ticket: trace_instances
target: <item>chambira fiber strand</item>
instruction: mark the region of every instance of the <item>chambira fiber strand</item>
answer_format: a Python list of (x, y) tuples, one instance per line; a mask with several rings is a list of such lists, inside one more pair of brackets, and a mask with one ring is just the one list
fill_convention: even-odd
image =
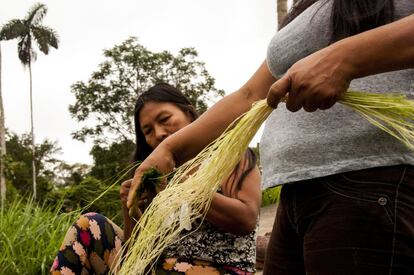
[[(210, 205), (213, 196), (216, 192), (224, 178), (228, 177), (246, 150), (250, 142), (262, 124), (270, 114), (273, 109), (268, 106), (265, 99), (254, 104), (249, 111), (234, 121), (221, 136), (208, 146), (194, 158), (177, 169), (165, 189), (157, 195), (142, 216), (123, 249), (112, 269), (115, 274), (143, 274), (151, 272), (151, 268), (167, 246), (178, 240), (179, 233), (184, 229), (189, 229), (193, 221), (204, 216)], [(403, 142), (410, 148), (414, 150), (414, 128), (412, 123), (414, 116), (414, 106), (413, 101), (406, 99), (405, 96), (392, 94), (372, 94), (353, 91), (349, 91), (339, 102), (358, 112), (371, 123)]]

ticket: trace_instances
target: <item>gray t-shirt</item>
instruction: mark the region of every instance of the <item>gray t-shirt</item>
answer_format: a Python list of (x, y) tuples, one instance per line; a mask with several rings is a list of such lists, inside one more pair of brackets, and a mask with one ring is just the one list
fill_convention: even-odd
[[(272, 186), (349, 171), (381, 166), (388, 166), (402, 164), (414, 164), (414, 154), (399, 141), (383, 131), (372, 125), (354, 111), (340, 104), (336, 104), (329, 110), (308, 113), (302, 110), (295, 113), (289, 112), (283, 103), (272, 113), (266, 122), (261, 142), (261, 161), (263, 168), (263, 188), (267, 188)], [(280, 77), (298, 60), (328, 45), (330, 40), (330, 21), (332, 1), (328, 0), (320, 0), (310, 7), (280, 31), (276, 33), (269, 45), (267, 57), (267, 64), (272, 74), (276, 77)], [(398, 92), (413, 96), (414, 70), (409, 69), (370, 76), (353, 80), (350, 85), (351, 89), (376, 93), (383, 92)], [(414, 13), (414, 1), (404, 0), (395, 0), (395, 20)]]

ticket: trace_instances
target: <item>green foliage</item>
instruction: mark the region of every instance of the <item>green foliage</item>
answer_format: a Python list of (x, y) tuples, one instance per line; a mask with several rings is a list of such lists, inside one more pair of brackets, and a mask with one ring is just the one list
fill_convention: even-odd
[[(33, 46), (34, 42), (36, 42), (40, 51), (47, 55), (49, 52), (50, 47), (58, 48), (59, 39), (55, 31), (48, 27), (41, 24), (41, 23), (47, 12), (47, 8), (45, 4), (37, 3), (31, 7), (26, 17), (22, 19), (13, 19), (0, 28), (0, 40), (9, 40), (18, 39), (18, 56), (21, 62), (24, 66), (28, 66), (29, 70), (30, 84), (30, 99), (31, 121), (31, 133), (33, 156), (35, 155), (35, 150), (33, 126), (32, 77), (31, 65), (36, 59), (36, 53)], [(32, 174), (33, 190), (33, 195), (35, 199), (37, 195), (37, 179), (35, 174)], [(48, 190), (47, 181), (39, 182), (40, 190)], [(35, 163), (36, 162), (35, 157), (32, 157), (32, 164), (34, 171), (36, 166)]]
[[(6, 145), (7, 149), (6, 160), (6, 177), (21, 194), (28, 192), (32, 192), (32, 169), (31, 136), (26, 134), (19, 136), (13, 133), (7, 133), (6, 138)], [(55, 165), (59, 163), (59, 160), (55, 158), (55, 155), (60, 152), (60, 149), (55, 142), (45, 140), (40, 144), (36, 144), (36, 149), (35, 164), (37, 168), (36, 173), (38, 198), (41, 199), (53, 188), (53, 180), (55, 173), (53, 170)]]
[(132, 198), (132, 206), (129, 211), (129, 216), (132, 217), (136, 217), (138, 212), (138, 208), (137, 201), (141, 194), (145, 193), (146, 191), (148, 195), (151, 199), (155, 197), (157, 193), (156, 192), (157, 186), (160, 184), (163, 174), (157, 170), (157, 169), (153, 167), (149, 169), (142, 175), (141, 182), (140, 186), (135, 191)]
[(55, 166), (53, 171), (54, 173), (54, 183), (56, 188), (64, 186), (71, 186), (80, 183), (86, 176), (91, 170), (89, 165), (85, 164), (78, 163), (72, 164), (68, 164), (62, 161), (58, 161), (60, 162)]
[(77, 102), (69, 107), (71, 115), (79, 122), (89, 122), (88, 125), (77, 131), (73, 135), (78, 141), (90, 137), (98, 144), (104, 142), (108, 144), (114, 141), (127, 140), (134, 140), (132, 119), (134, 107), (138, 95), (157, 83), (164, 82), (176, 86), (187, 96), (200, 112), (204, 112), (207, 108), (207, 104), (218, 97), (224, 95), (224, 91), (214, 88), (215, 81), (206, 70), (203, 62), (197, 60), (198, 52), (192, 48), (183, 48), (175, 55), (167, 51), (157, 52), (152, 52), (139, 43), (136, 38), (130, 38), (119, 45), (104, 51), (105, 60), (86, 82), (79, 81), (71, 86), (72, 92), (75, 96)]
[(135, 146), (133, 142), (129, 140), (123, 140), (119, 142), (115, 142), (108, 146), (94, 145), (90, 153), (93, 157), (94, 161), (94, 164), (91, 170), (90, 175), (100, 180), (105, 180), (109, 179), (115, 175), (119, 175), (124, 168), (129, 166), (131, 162), (132, 158), (132, 154), (135, 150)]
[(6, 181), (6, 195), (7, 201), (14, 201), (18, 199), (19, 199), (19, 194), (16, 188), (12, 185), (10, 181)]
[(153, 167), (149, 169), (143, 174), (141, 181), (143, 183), (139, 186), (141, 187), (136, 190), (136, 196), (138, 196), (138, 194), (142, 194), (144, 191), (151, 192), (156, 192), (157, 187), (160, 183), (162, 178), (160, 178), (164, 175), (155, 168)]
[(262, 191), (262, 207), (270, 205), (275, 203), (279, 200), (281, 188), (281, 186), (275, 186), (277, 187), (268, 188)]
[[(82, 212), (96, 212), (105, 215), (119, 225), (123, 223), (121, 212), (121, 203), (119, 193), (121, 182), (108, 190), (112, 183), (117, 181), (117, 178), (112, 178), (113, 182), (107, 183), (90, 176), (88, 176), (78, 184), (56, 189), (48, 194), (46, 200), (48, 204), (53, 205), (62, 199), (63, 201), (62, 209), (66, 212), (77, 210), (82, 210)], [(106, 191), (107, 191), (101, 198), (97, 199), (97, 197)]]
[(16, 200), (12, 203), (6, 206), (4, 210), (0, 213), (0, 274), (48, 274), (54, 258), (63, 240), (65, 233), (70, 226), (76, 219), (78, 213), (62, 214), (59, 206), (49, 207), (39, 205), (29, 199), (26, 203), (21, 200)]

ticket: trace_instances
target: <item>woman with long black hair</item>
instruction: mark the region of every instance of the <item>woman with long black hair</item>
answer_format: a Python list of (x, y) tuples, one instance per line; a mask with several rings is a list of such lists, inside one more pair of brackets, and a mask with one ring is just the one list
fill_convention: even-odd
[[(173, 275), (196, 274), (253, 275), (255, 271), (255, 238), (261, 201), (260, 176), (255, 153), (249, 148), (228, 178), (223, 180), (219, 190), (215, 193), (210, 206), (205, 215), (205, 219), (197, 219), (177, 237), (177, 241), (169, 245), (162, 253), (155, 264), (151, 274), (169, 274)], [(80, 216), (68, 230), (49, 273), (66, 275), (83, 274), (109, 274), (124, 241), (128, 239), (134, 226), (159, 190), (144, 191), (138, 196), (137, 203), (138, 209), (133, 217), (130, 217), (126, 205), (127, 198), (131, 184), (131, 179), (121, 184), (120, 193), (125, 227), (122, 229), (100, 213), (87, 213)], [(162, 83), (155, 85), (140, 95), (136, 102), (134, 114), (136, 145), (133, 161), (138, 162), (143, 160), (168, 136), (196, 121), (198, 115), (193, 105), (178, 89), (168, 84)]]
[(194, 123), (163, 141), (136, 171), (132, 189), (137, 187), (141, 175), (148, 167), (156, 166), (166, 173), (194, 155), (221, 133), (231, 121), (250, 108), (254, 101), (266, 98), (270, 106), (276, 107), (283, 96), (290, 93), (286, 105), (280, 104), (267, 121), (261, 142), (261, 162), (263, 169), (263, 185), (267, 187), (284, 184), (267, 253), (264, 274), (412, 274), (414, 269), (414, 228), (412, 220), (414, 213), (414, 154), (398, 141), (370, 124), (354, 112), (335, 102), (350, 88), (373, 93), (397, 92), (412, 96), (414, 80), (414, 48), (414, 2), (409, 0), (303, 0), (298, 2), (270, 43), (266, 60), (249, 80), (237, 91), (225, 97)]

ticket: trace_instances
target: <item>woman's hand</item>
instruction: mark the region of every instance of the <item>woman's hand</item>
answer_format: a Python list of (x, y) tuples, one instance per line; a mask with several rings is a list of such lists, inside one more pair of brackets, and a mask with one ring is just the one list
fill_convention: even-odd
[[(130, 189), (132, 181), (132, 179), (124, 181), (121, 185), (120, 192), (120, 196), (122, 207), (122, 211), (124, 222), (124, 234), (125, 240), (129, 239), (129, 238), (134, 227), (136, 223), (134, 219), (132, 219), (129, 215), (129, 210), (127, 207), (127, 199)], [(142, 215), (142, 213), (138, 213), (138, 217), (134, 217), (137, 221)]]
[(127, 205), (127, 201), (128, 195), (129, 194), (132, 182), (132, 179), (130, 179), (125, 181), (121, 184), (120, 193), (120, 197), (124, 214), (124, 220), (134, 218), (135, 220), (139, 220), (141, 218), (142, 214), (143, 211), (141, 210), (142, 206), (145, 202), (144, 199), (146, 198), (140, 198), (136, 203), (136, 209), (137, 211), (135, 212), (133, 217), (130, 217)]
[(126, 204), (132, 181), (132, 179), (131, 179), (124, 181), (121, 185), (120, 192), (120, 196), (121, 202), (123, 205), (127, 205)]
[(412, 33), (414, 22), (414, 15), (410, 15), (399, 20), (341, 40), (304, 58), (293, 65), (280, 80), (276, 81), (270, 89), (267, 97), (268, 105), (276, 108), (281, 99), (289, 92), (289, 96), (286, 104), (287, 110), (296, 111), (303, 107), (306, 111), (314, 111), (318, 109), (326, 109), (332, 106), (347, 90), (352, 79), (380, 73), (409, 68), (414, 68), (414, 37)]
[[(173, 158), (173, 155), (170, 150), (167, 149), (164, 142), (163, 142), (142, 162), (136, 170), (133, 178), (131, 182), (129, 192), (127, 198), (127, 207), (131, 208), (135, 201), (134, 197), (136, 192), (141, 184), (141, 179), (144, 173), (151, 168), (155, 168), (163, 174), (168, 174), (173, 170), (175, 166), (175, 162)], [(147, 199), (146, 203), (150, 203), (156, 194), (150, 194), (145, 191), (146, 197), (140, 196), (140, 199)], [(165, 187), (165, 181), (160, 184), (161, 188), (157, 188), (155, 192), (158, 192)]]
[[(137, 220), (141, 218), (142, 214), (151, 202), (153, 198), (154, 198), (156, 194), (149, 192), (146, 191), (141, 194), (140, 193), (138, 199), (137, 197), (136, 206), (136, 210), (137, 210), (134, 214), (133, 218)], [(127, 208), (127, 201), (128, 195), (131, 189), (132, 179), (131, 179), (124, 181), (121, 185), (120, 192), (120, 196), (123, 207), (123, 208)]]
[(353, 75), (352, 71), (352, 67), (349, 63), (345, 52), (338, 49), (332, 45), (306, 57), (298, 61), (288, 70), (284, 76), (272, 85), (267, 96), (267, 101), (270, 107), (276, 108), (278, 104), (287, 93), (286, 108), (294, 113), (302, 108), (306, 111), (312, 112), (318, 109), (327, 109), (331, 107), (341, 98), (348, 88)]

